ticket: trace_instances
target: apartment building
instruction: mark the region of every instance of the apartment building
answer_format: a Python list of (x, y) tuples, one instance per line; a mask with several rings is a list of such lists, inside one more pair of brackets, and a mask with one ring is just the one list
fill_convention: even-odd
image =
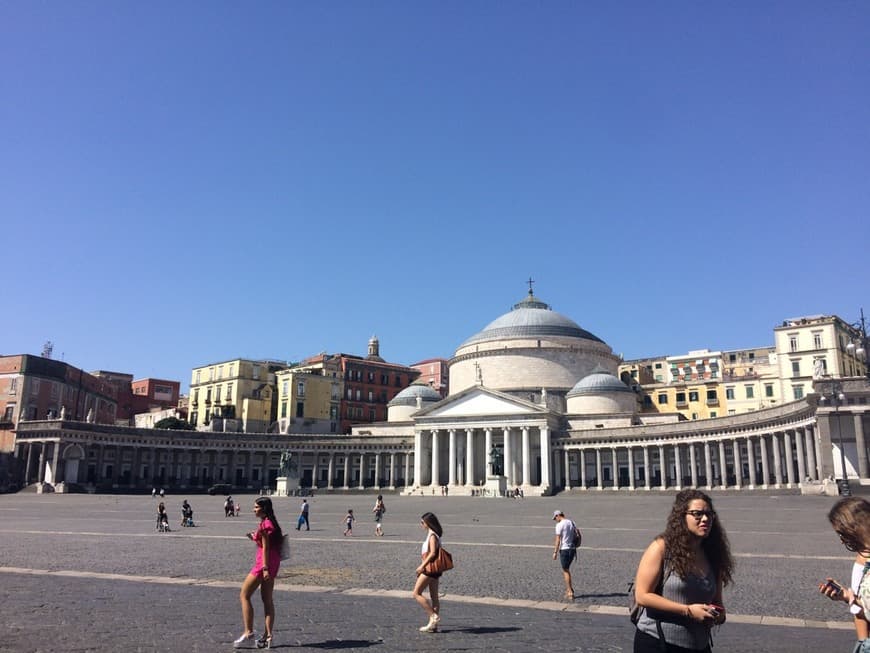
[(191, 375), (189, 407), (189, 422), (198, 430), (209, 430), (264, 433), (273, 427), (277, 419), (278, 401), (276, 389), (276, 373), (288, 367), (286, 363), (278, 361), (235, 358), (194, 368)]
[(446, 397), (449, 389), (449, 363), (447, 359), (441, 358), (430, 358), (411, 365), (410, 367), (418, 371), (420, 375), (417, 380), (424, 383), (438, 392), (442, 398)]
[(782, 402), (782, 387), (779, 377), (778, 359), (774, 346), (749, 349), (725, 351), (722, 353), (723, 365), (722, 383), (727, 415), (740, 414), (774, 406)]
[(276, 372), (278, 395), (278, 413), (277, 420), (279, 433), (337, 433), (340, 421), (341, 402), (343, 391), (343, 378), (339, 371), (328, 364), (321, 368), (298, 369), (292, 368)]

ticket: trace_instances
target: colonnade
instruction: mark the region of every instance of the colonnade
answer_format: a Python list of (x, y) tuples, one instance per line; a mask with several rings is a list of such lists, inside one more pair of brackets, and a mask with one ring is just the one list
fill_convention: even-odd
[(805, 480), (818, 481), (823, 477), (819, 444), (815, 426), (807, 425), (768, 433), (729, 436), (725, 435), (695, 441), (685, 438), (647, 443), (612, 443), (574, 446), (566, 443), (555, 455), (557, 485), (569, 489), (575, 488), (678, 489), (685, 487), (726, 488), (745, 488), (792, 487)]
[(519, 486), (548, 488), (551, 484), (550, 447), (551, 430), (548, 425), (527, 424), (518, 426), (453, 427), (432, 429), (420, 429), (415, 432), (415, 478), (419, 480), (418, 486), (445, 486), (470, 490), (483, 484), (488, 476), (504, 476), (509, 487)]

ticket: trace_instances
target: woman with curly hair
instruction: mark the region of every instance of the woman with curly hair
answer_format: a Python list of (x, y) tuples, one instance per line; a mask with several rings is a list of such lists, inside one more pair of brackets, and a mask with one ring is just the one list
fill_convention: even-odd
[(637, 624), (633, 649), (635, 653), (661, 653), (710, 652), (711, 626), (723, 623), (726, 617), (722, 599), (722, 589), (732, 581), (733, 564), (728, 538), (714, 510), (711, 498), (705, 492), (689, 488), (677, 494), (664, 532), (655, 538), (643, 554), (636, 573), (635, 584), (636, 603), (642, 608)]
[(819, 586), (819, 591), (833, 600), (840, 600), (848, 604), (854, 617), (857, 641), (853, 651), (857, 653), (870, 653), (870, 639), (868, 639), (868, 621), (870, 614), (870, 557), (870, 503), (863, 498), (849, 497), (840, 500), (833, 506), (828, 515), (828, 519), (846, 549), (857, 554), (853, 567), (851, 586), (847, 588), (831, 578)]

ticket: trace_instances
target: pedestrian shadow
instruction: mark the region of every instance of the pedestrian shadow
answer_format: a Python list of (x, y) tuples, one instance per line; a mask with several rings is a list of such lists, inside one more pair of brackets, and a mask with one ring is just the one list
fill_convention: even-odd
[[(323, 642), (302, 644), (302, 648), (332, 650), (366, 648), (378, 645), (382, 645), (384, 641), (364, 640), (328, 640)], [(273, 649), (280, 647), (272, 646)]]
[(484, 635), (519, 631), (523, 629), (514, 625), (513, 627), (471, 627), (467, 628), (457, 627), (446, 629), (439, 627), (440, 632), (460, 632), (478, 635)]

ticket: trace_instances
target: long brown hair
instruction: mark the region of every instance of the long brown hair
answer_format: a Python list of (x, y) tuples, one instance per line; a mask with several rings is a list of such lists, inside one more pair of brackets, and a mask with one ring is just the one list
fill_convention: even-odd
[[(708, 505), (710, 510), (714, 510), (712, 499), (705, 493), (696, 489), (686, 489), (677, 494), (664, 531), (660, 536), (665, 542), (665, 556), (672, 571), (682, 578), (687, 577), (690, 571), (693, 554), (692, 550), (695, 536), (689, 531), (686, 522), (686, 514), (689, 504), (695, 500), (704, 500)], [(709, 535), (701, 541), (701, 547), (717, 577), (725, 586), (732, 581), (733, 563), (728, 537), (718, 517), (711, 520)]]
[(839, 536), (847, 549), (854, 552), (864, 554), (870, 553), (870, 502), (858, 497), (848, 497), (840, 500), (829, 511), (828, 518), (832, 526)]
[(275, 515), (273, 505), (271, 499), (267, 497), (258, 497), (254, 502), (263, 509), (266, 517), (271, 521), (275, 528), (271, 537), (271, 542), (279, 542), (283, 536), (283, 533), (280, 525)]
[(436, 515), (430, 512), (427, 512), (422, 515), (421, 519), (426, 525), (429, 529), (433, 531), (437, 534), (439, 538), (443, 535), (443, 530), (441, 525)]

